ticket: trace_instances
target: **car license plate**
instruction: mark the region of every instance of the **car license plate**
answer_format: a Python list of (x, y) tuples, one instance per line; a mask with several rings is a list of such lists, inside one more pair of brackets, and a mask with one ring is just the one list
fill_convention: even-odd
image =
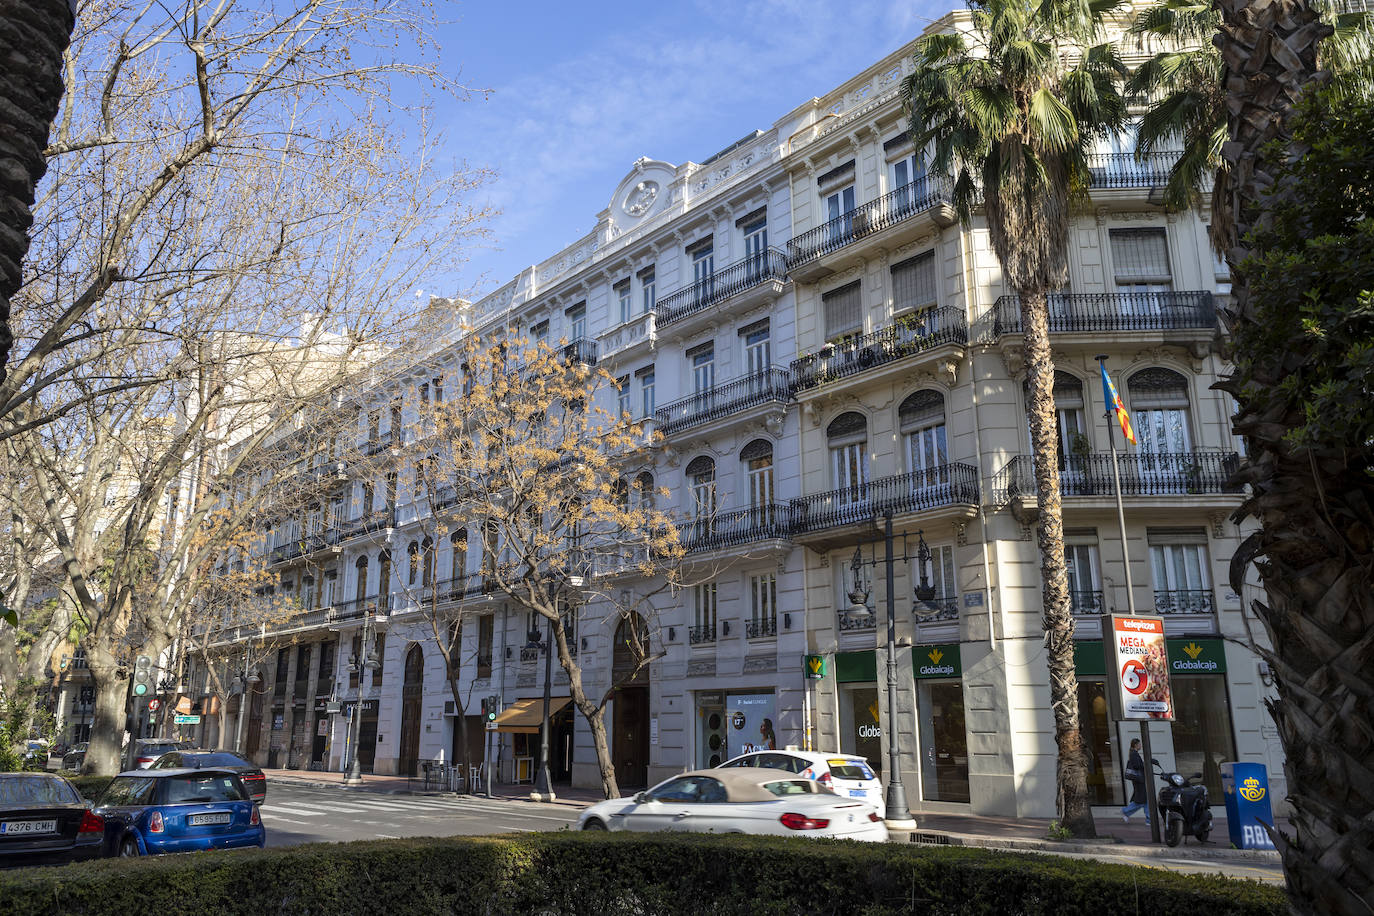
[(188, 826), (221, 825), (230, 823), (232, 819), (232, 814), (228, 812), (220, 812), (222, 813), (194, 814), (188, 816)]
[(18, 821), (0, 822), (0, 835), (14, 836), (18, 835), (57, 833), (57, 820), (35, 821)]
[(867, 797), (867, 791), (862, 789), (849, 789), (849, 795), (853, 797)]

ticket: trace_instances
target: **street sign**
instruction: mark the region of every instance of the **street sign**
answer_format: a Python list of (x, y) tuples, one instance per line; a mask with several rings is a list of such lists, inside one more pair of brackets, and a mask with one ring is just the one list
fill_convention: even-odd
[(1173, 720), (1174, 716), (1163, 618), (1156, 616), (1128, 616), (1104, 615), (1102, 619), (1107, 673), (1112, 682), (1109, 692), (1114, 718), (1129, 720)]
[(200, 724), (202, 716), (198, 715), (193, 715), (179, 714), (174, 716), (174, 724), (181, 725), (193, 725)]
[(497, 731), (497, 726), (494, 721), (487, 721), (485, 724), (485, 730), (490, 731)]
[(155, 712), (159, 710), (162, 702), (157, 698), (149, 699), (148, 706), (149, 710)]

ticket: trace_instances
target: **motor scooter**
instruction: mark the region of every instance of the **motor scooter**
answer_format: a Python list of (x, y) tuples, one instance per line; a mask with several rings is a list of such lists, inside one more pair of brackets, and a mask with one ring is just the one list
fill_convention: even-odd
[(1162, 824), (1164, 842), (1170, 847), (1179, 846), (1184, 835), (1191, 835), (1201, 843), (1206, 843), (1213, 824), (1207, 787), (1200, 783), (1203, 774), (1196, 773), (1188, 779), (1176, 772), (1165, 772), (1157, 759), (1152, 758), (1151, 762), (1162, 783), (1157, 798)]

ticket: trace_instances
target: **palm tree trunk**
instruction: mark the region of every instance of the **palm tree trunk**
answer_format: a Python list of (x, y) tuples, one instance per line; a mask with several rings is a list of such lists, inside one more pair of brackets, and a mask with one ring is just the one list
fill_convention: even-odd
[(1037, 535), (1041, 559), (1043, 624), (1046, 634), (1051, 703), (1055, 724), (1060, 824), (1077, 837), (1095, 837), (1095, 828), (1088, 800), (1085, 757), (1080, 727), (1074, 654), (1075, 626), (1071, 608), (1064, 545), (1059, 467), (1059, 444), (1053, 388), (1054, 368), (1050, 349), (1046, 291), (1042, 289), (1019, 291), (1025, 346), (1028, 386), (1028, 407), (1038, 505)]
[(0, 383), (5, 379), (5, 369), (13, 342), (10, 327), (10, 299), (21, 286), (21, 262), (28, 248), (35, 185), (47, 170), (43, 151), (64, 90), (62, 77), (63, 59), (75, 21), (69, 0), (0, 0), (0, 62), (0, 108), (7, 128), (0, 137)]
[(1296, 197), (1291, 185), (1273, 182), (1274, 156), (1298, 152), (1270, 142), (1290, 140), (1288, 123), (1300, 94), (1320, 83), (1316, 47), (1331, 31), (1304, 0), (1265, 3), (1219, 0), (1222, 22), (1218, 43), (1227, 71), (1229, 141), (1222, 150), (1231, 172), (1225, 198), (1216, 204), (1228, 217), (1220, 240), (1233, 271), (1233, 305), (1230, 320), (1238, 373), (1248, 376), (1248, 384), (1229, 387), (1238, 402), (1235, 430), (1246, 437), (1249, 455), (1235, 478), (1251, 485), (1252, 495), (1235, 518), (1256, 517), (1262, 527), (1243, 544), (1231, 564), (1231, 584), (1238, 591), (1255, 557), (1268, 599), (1251, 603), (1266, 628), (1273, 650), (1263, 653), (1275, 671), (1279, 699), (1268, 704), (1285, 751), (1285, 772), (1295, 835), (1274, 834), (1282, 858), (1294, 913), (1369, 914), (1374, 906), (1374, 709), (1368, 681), (1374, 666), (1374, 588), (1367, 478), (1361, 479), (1363, 460), (1348, 447), (1301, 453), (1284, 440), (1285, 433), (1305, 422), (1301, 405), (1274, 394), (1301, 353), (1281, 353), (1247, 344), (1264, 336), (1247, 279), (1239, 267), (1246, 254), (1246, 234), (1267, 222), (1270, 207)]

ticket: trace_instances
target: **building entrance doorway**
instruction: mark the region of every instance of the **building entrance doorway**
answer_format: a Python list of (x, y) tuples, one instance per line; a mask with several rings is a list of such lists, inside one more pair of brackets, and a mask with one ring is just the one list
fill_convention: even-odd
[(550, 773), (553, 783), (571, 783), (574, 745), (574, 707), (569, 703), (550, 718)]
[(423, 651), (417, 642), (411, 646), (406, 655), (402, 696), (402, 709), (398, 774), (411, 777), (417, 776), (418, 766), (421, 709), (423, 690)]
[(962, 683), (961, 679), (946, 680), (922, 680), (918, 682), (918, 705), (920, 720), (922, 757), (921, 766), (923, 798), (930, 801), (970, 802), (967, 739)]
[(612, 663), (614, 681), (619, 684), (614, 694), (612, 755), (617, 781), (621, 788), (646, 786), (648, 781), (649, 745), (649, 665), (638, 665), (649, 653), (649, 637), (647, 625), (639, 614), (631, 614), (621, 620), (616, 630)]

